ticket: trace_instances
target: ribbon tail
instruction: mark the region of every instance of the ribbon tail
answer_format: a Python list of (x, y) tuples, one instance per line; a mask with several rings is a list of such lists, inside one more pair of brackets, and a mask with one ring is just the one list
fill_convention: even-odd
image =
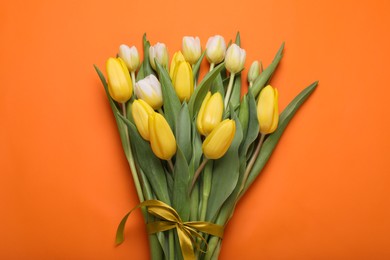
[(177, 227), (177, 232), (181, 249), (184, 260), (196, 260), (194, 252), (191, 238), (191, 234), (185, 230), (180, 226)]

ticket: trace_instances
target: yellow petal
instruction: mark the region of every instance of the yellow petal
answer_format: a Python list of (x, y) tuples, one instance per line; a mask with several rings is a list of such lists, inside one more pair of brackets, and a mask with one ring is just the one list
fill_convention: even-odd
[(185, 61), (185, 59), (181, 51), (177, 51), (179, 52), (174, 53), (171, 63), (170, 68), (170, 76), (171, 80), (173, 80), (175, 68), (178, 62), (183, 61)]
[(202, 118), (202, 126), (203, 130), (206, 134), (204, 135), (206, 135), (210, 134), (213, 129), (221, 122), (223, 114), (224, 106), (222, 97), (220, 93), (216, 91), (216, 93), (212, 95), (208, 101), (204, 112)]
[(150, 142), (152, 150), (157, 157), (164, 160), (170, 160), (176, 152), (176, 141), (171, 129), (169, 125), (165, 119), (161, 114), (157, 113), (153, 113), (153, 114), (149, 116), (149, 132)]
[(218, 124), (218, 125), (206, 138), (203, 143), (202, 148), (204, 155), (209, 159), (218, 159), (222, 157), (226, 152), (230, 146), (234, 138), (235, 132), (235, 120), (227, 119)]
[(275, 117), (275, 113), (278, 113), (278, 111), (275, 111), (275, 107), (277, 107), (277, 91), (275, 92), (274, 88), (273, 88), (269, 85), (267, 86), (261, 90), (259, 97), (257, 108), (257, 114), (260, 127), (260, 132), (264, 134), (268, 134), (272, 132), (272, 128), (274, 124), (273, 121)]
[(116, 101), (120, 103), (123, 103), (129, 100), (132, 94), (133, 88), (131, 79), (127, 68), (125, 64), (121, 58), (109, 58), (106, 63), (106, 67), (108, 83), (108, 88), (110, 96)]
[(136, 126), (140, 134), (145, 140), (149, 141), (150, 137), (149, 136), (149, 115), (153, 115), (154, 111), (146, 102), (141, 99), (140, 99), (133, 101), (132, 108), (132, 115)]
[(191, 66), (188, 62), (182, 61), (177, 64), (176, 64), (173, 81), (173, 85), (178, 96), (180, 100), (180, 101), (189, 100), (189, 99), (193, 92), (193, 75)]
[(197, 128), (200, 133), (205, 136), (206, 136), (206, 134), (203, 129), (202, 121), (206, 105), (211, 96), (211, 92), (209, 91), (203, 101), (200, 109), (198, 113), (197, 120)]

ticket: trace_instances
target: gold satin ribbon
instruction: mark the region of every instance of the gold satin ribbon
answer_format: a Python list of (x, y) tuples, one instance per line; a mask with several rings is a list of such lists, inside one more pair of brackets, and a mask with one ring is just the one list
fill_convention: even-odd
[(224, 231), (224, 227), (213, 223), (201, 221), (197, 221), (183, 222), (177, 212), (170, 206), (158, 200), (148, 200), (139, 204), (126, 215), (121, 222), (118, 228), (117, 235), (117, 245), (123, 241), (123, 230), (127, 219), (131, 212), (142, 207), (147, 207), (148, 212), (152, 215), (163, 220), (147, 223), (147, 228), (148, 234), (153, 234), (159, 232), (170, 230), (176, 228), (183, 257), (186, 260), (195, 260), (194, 248), (194, 244), (199, 251), (201, 246), (196, 242), (196, 238), (199, 238), (207, 244), (205, 240), (199, 232), (205, 233), (222, 238)]

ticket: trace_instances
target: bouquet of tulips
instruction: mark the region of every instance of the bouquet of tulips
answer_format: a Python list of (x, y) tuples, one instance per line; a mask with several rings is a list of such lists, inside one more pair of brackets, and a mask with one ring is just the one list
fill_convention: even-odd
[[(268, 84), (282, 57), (284, 43), (280, 48), (271, 64), (263, 70), (260, 62), (254, 61), (249, 69), (247, 93), (241, 96), (242, 82), (241, 74), (246, 58), (246, 52), (240, 46), (240, 35), (237, 34), (235, 41), (227, 46), (223, 37), (219, 35), (209, 38), (204, 52), (197, 37), (183, 37), (182, 50), (175, 53), (170, 63), (166, 46), (160, 42), (152, 47), (144, 34), (143, 41), (144, 58), (141, 63), (137, 48), (121, 44), (117, 57), (108, 59), (106, 63), (107, 81), (99, 69), (94, 66), (103, 84), (116, 120), (125, 154), (128, 160), (140, 204), (133, 209), (141, 208), (149, 237), (151, 259), (217, 259), (220, 251), (224, 230), (237, 204), (259, 174), (270, 156), (287, 125), (297, 110), (318, 85), (316, 81), (296, 96), (280, 115), (278, 108), (278, 90)], [(131, 210), (119, 224), (116, 240), (118, 244), (122, 242), (125, 224)], [(208, 73), (199, 81), (199, 72), (205, 55), (210, 65)]]

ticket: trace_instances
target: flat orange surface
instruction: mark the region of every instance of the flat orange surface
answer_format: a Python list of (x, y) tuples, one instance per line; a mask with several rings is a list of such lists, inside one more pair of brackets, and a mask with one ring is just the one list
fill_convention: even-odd
[(149, 257), (147, 240), (140, 211), (133, 214), (128, 222), (125, 243), (117, 248), (113, 245), (117, 225), (125, 213), (138, 203), (127, 163), (121, 147), (115, 123), (102, 87), (92, 65), (96, 64), (103, 69), (107, 58), (116, 54), (118, 46), (123, 43), (141, 48), (141, 37), (145, 31), (153, 45), (158, 41), (167, 43), (171, 55), (180, 48), (182, 36), (199, 35), (203, 48), (209, 36), (220, 34), (227, 40), (234, 38), (237, 31), (241, 32), (242, 45), (247, 51), (246, 68), (257, 58), (268, 65), (282, 42), (286, 42), (285, 55), (271, 83), (279, 89), (281, 110), (301, 90), (315, 80), (320, 80), (319, 87), (289, 125), (266, 168), (240, 204), (227, 229), (220, 259), (305, 259), (390, 259), (390, 146), (389, 85), (390, 1), (298, 1), (194, 1), (93, 1), (30, 1), (14, 0), (0, 3), (0, 221), (0, 259), (145, 259)]

